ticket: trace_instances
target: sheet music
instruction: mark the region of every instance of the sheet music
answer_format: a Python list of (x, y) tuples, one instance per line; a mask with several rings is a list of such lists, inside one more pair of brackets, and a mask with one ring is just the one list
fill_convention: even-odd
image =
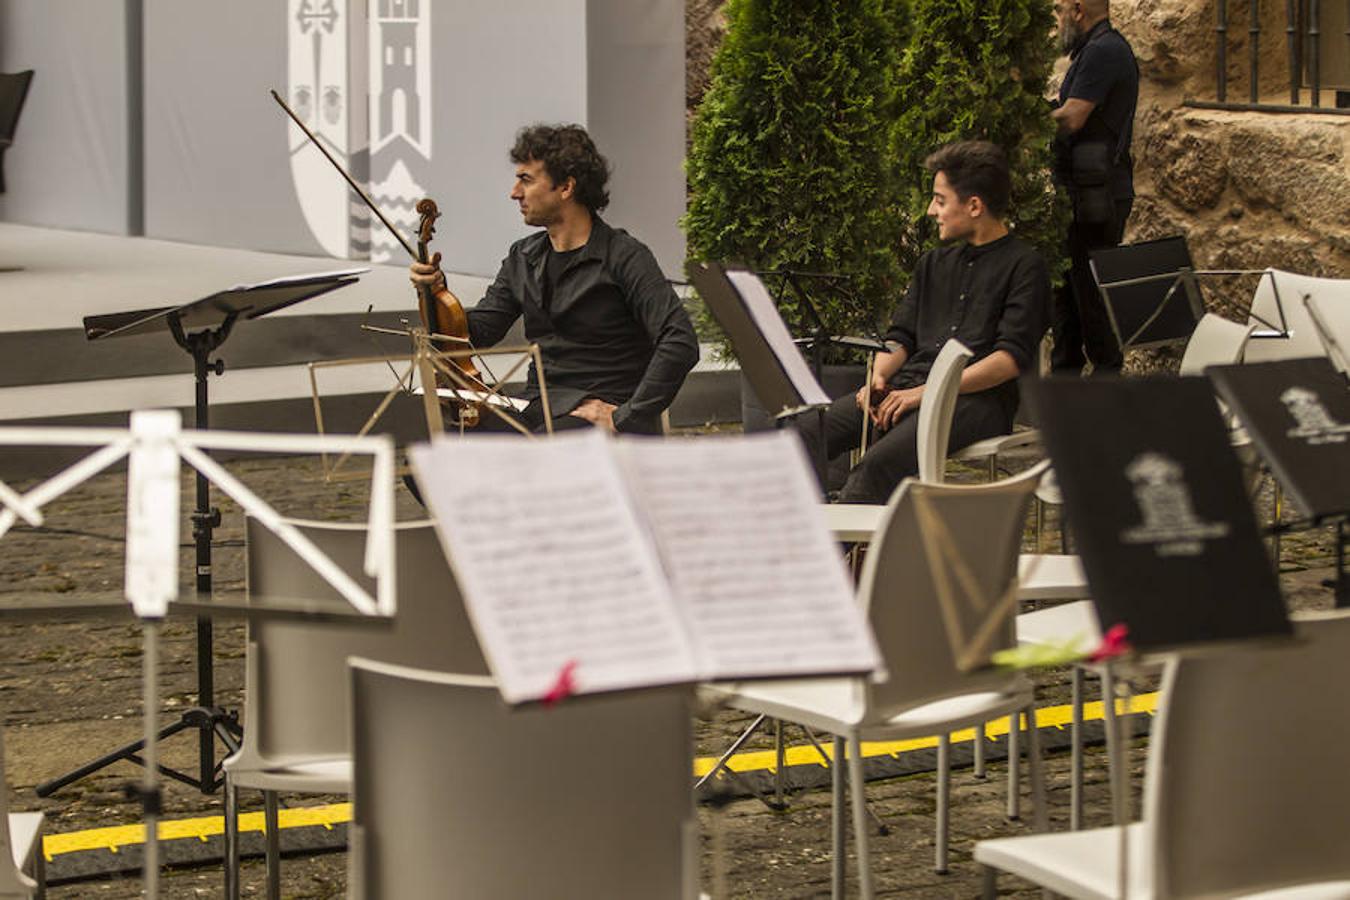
[(575, 661), (575, 691), (590, 692), (694, 680), (696, 661), (654, 552), (643, 533), (604, 433), (592, 431), (532, 442), (515, 436), (474, 436), (412, 447), (410, 453), (421, 491), (436, 519), (443, 546), (463, 588), (466, 606), (505, 700), (515, 703), (547, 696), (566, 664)]
[(772, 298), (760, 278), (751, 272), (731, 270), (725, 275), (740, 296), (752, 318), (783, 368), (789, 380), (806, 405), (828, 405), (831, 401), (811, 371), (795, 344)]
[(319, 281), (326, 281), (353, 277), (371, 271), (369, 266), (285, 276), (281, 276), (253, 284), (238, 284), (231, 287), (229, 291), (243, 291), (258, 290), (296, 284), (302, 284)]
[(678, 606), (689, 628), (706, 677), (716, 679), (873, 671), (881, 662), (866, 618), (857, 606), (840, 551), (829, 535), (807, 460), (794, 434), (776, 432), (749, 436), (682, 440), (631, 439), (618, 443), (631, 490), (655, 537)]
[[(483, 403), (505, 409), (509, 408), (516, 412), (523, 412), (529, 405), (529, 401), (497, 393), (465, 389), (445, 388), (437, 388), (437, 397)], [(420, 385), (412, 390), (414, 396), (422, 396), (424, 392)]]

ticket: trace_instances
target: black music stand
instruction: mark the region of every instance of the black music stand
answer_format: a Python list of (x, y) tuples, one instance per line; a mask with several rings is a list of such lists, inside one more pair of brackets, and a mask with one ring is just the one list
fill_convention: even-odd
[[(814, 410), (820, 418), (823, 433), (824, 413), (831, 401), (799, 350), (781, 317), (772, 297), (757, 274), (747, 269), (713, 263), (691, 263), (691, 281), (713, 316), (726, 334), (746, 379), (779, 428), (789, 419)], [(823, 486), (828, 462), (822, 440), (820, 453), (814, 463)]]
[(1350, 607), (1350, 582), (1345, 569), (1346, 521), (1350, 516), (1350, 395), (1343, 377), (1326, 358), (1317, 357), (1233, 366), (1215, 366), (1205, 370), (1218, 392), (1240, 420), (1277, 479), (1307, 518), (1274, 525), (1277, 532), (1331, 525), (1336, 527), (1336, 577), (1333, 583), (1337, 607)]
[[(86, 338), (96, 340), (168, 330), (177, 344), (193, 356), (195, 381), (195, 427), (203, 431), (209, 427), (208, 375), (224, 373), (224, 360), (209, 361), (210, 355), (222, 345), (238, 320), (254, 319), (302, 301), (354, 283), (367, 267), (324, 273), (281, 278), (253, 285), (239, 285), (184, 305), (88, 317), (84, 319)], [(218, 737), (230, 753), (236, 751), (242, 730), (236, 714), (214, 705), (213, 624), (208, 615), (197, 616), (197, 649), (198, 705), (181, 713), (180, 719), (158, 731), (159, 740), (190, 728), (199, 731), (199, 770), (196, 777), (160, 766), (166, 775), (209, 795), (222, 783), (213, 742)], [(214, 528), (220, 525), (220, 510), (210, 506), (210, 483), (200, 471), (196, 476), (196, 506), (192, 516), (196, 555), (196, 603), (210, 605), (212, 592), (211, 543)], [(144, 764), (139, 755), (145, 744), (143, 739), (114, 750), (70, 772), (36, 786), (37, 795), (46, 796), (121, 759)]]
[(1146, 652), (1291, 634), (1278, 584), (1246, 493), (1240, 467), (1209, 383), (1203, 378), (1144, 377), (1085, 380), (1073, 378), (1028, 379), (1027, 391), (1037, 408), (1046, 446), (1053, 461), (1094, 603), (1104, 628), (1125, 622), (1134, 648)]
[(777, 279), (777, 290), (771, 292), (780, 306), (790, 290), (804, 314), (800, 330), (809, 336), (796, 338), (794, 342), (806, 352), (817, 379), (822, 378), (825, 348), (832, 346), (843, 347), (852, 350), (879, 352), (887, 350), (881, 338), (831, 334), (805, 285), (809, 283), (819, 284), (828, 292), (840, 298), (852, 299), (847, 288), (852, 279), (846, 275), (785, 269), (755, 271), (756, 275), (767, 282)]
[(1090, 266), (1103, 298), (1112, 328), (1122, 349), (1155, 347), (1187, 340), (1204, 312), (1203, 300), (1195, 276), (1195, 270), (1184, 237), (1172, 237), (1094, 251), (1090, 255)]

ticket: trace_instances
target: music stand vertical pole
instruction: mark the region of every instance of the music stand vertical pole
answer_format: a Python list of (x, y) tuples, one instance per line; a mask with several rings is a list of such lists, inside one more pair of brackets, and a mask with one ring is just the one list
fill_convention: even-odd
[[(210, 509), (210, 483), (201, 472), (195, 472), (196, 504), (192, 519), (195, 544), (196, 596), (199, 603), (211, 602), (213, 588), (211, 543), (217, 514)], [(210, 340), (212, 332), (200, 332), (189, 339), (194, 359), (195, 391), (195, 407), (194, 428), (207, 431), (209, 424), (208, 380), (210, 369), (208, 358), (215, 342)], [(214, 704), (213, 625), (209, 617), (200, 615), (197, 619), (197, 655), (198, 705), (204, 709), (212, 709)], [(199, 781), (203, 793), (210, 793), (215, 779), (214, 736), (213, 729), (203, 728), (198, 730), (199, 742)]]

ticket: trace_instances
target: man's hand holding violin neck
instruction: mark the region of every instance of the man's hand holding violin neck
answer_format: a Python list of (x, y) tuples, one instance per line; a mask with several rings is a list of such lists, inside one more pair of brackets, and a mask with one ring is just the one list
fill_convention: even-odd
[(418, 288), (428, 287), (433, 294), (446, 289), (445, 277), (439, 266), (441, 259), (441, 253), (435, 252), (429, 263), (413, 262), (409, 268), (411, 282)]

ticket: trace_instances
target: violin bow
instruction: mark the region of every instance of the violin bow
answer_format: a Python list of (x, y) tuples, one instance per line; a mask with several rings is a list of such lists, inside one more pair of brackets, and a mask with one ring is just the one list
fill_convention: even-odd
[(297, 115), (274, 88), (270, 92), (273, 98), (313, 144), (343, 177), (351, 188), (364, 202), (415, 261), (420, 261), (417, 252), (377, 207), (374, 202), (329, 152), (318, 138)]

